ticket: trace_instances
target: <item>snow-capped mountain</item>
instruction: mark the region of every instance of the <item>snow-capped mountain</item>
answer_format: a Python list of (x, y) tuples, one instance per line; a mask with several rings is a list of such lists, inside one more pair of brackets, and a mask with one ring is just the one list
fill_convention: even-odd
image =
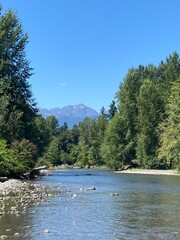
[(80, 121), (84, 120), (85, 117), (89, 117), (94, 119), (98, 117), (98, 113), (93, 109), (84, 105), (85, 104), (80, 104), (76, 105), (69, 105), (65, 107), (61, 108), (46, 109), (44, 108), (40, 109), (40, 113), (45, 117), (52, 115), (53, 115), (58, 119), (59, 125), (63, 125), (65, 121), (67, 123), (69, 128), (71, 128), (74, 124), (78, 124)]

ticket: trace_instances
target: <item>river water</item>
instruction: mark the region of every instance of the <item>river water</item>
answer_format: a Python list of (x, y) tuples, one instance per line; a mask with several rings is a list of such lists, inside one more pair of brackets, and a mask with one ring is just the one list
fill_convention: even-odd
[[(180, 177), (176, 176), (159, 176), (131, 174), (116, 174), (111, 171), (99, 170), (65, 169), (63, 170), (53, 171), (51, 176), (46, 177), (35, 181), (48, 187), (54, 190), (57, 194), (50, 197), (40, 204), (36, 205), (30, 205), (27, 212), (18, 216), (11, 215), (0, 216), (0, 235), (10, 236), (6, 239), (33, 240), (54, 240), (58, 239), (69, 240), (107, 240), (120, 239), (124, 240), (157, 239), (180, 239)], [(85, 189), (87, 188), (93, 188), (94, 186), (96, 190)]]

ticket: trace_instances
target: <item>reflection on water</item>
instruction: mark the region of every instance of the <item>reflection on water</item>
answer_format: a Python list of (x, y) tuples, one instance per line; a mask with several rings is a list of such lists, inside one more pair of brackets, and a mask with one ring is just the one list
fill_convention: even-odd
[[(35, 240), (33, 239), (43, 240), (45, 239), (50, 240), (61, 239), (65, 240), (82, 239), (92, 240), (129, 239), (179, 239), (180, 213), (180, 190), (179, 188), (180, 178), (171, 176), (155, 176), (115, 174), (109, 171), (89, 170), (63, 170), (54, 172), (52, 176), (47, 177), (39, 182), (49, 187), (53, 187), (58, 192), (57, 196), (48, 199), (43, 204), (29, 206), (27, 214), (17, 216), (8, 214), (0, 217), (0, 235), (12, 236), (8, 239), (17, 239), (14, 233), (20, 233), (18, 239)], [(86, 188), (95, 186), (97, 190), (84, 190)]]

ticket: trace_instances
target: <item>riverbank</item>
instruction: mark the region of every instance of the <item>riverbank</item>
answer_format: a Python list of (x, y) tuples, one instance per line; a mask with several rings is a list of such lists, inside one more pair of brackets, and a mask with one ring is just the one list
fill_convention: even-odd
[(176, 176), (180, 176), (180, 172), (179, 172), (175, 170), (162, 170), (146, 169), (126, 169), (128, 170), (116, 171), (115, 172), (115, 173), (120, 174), (138, 174), (153, 175), (167, 175)]
[(31, 204), (37, 204), (43, 201), (47, 196), (51, 196), (52, 195), (49, 188), (49, 190), (48, 190), (43, 186), (30, 181), (24, 181), (12, 179), (9, 180), (4, 182), (0, 182), (0, 216), (2, 216), (7, 213), (11, 214), (15, 214), (17, 215), (22, 213), (26, 213), (26, 211), (27, 207)]

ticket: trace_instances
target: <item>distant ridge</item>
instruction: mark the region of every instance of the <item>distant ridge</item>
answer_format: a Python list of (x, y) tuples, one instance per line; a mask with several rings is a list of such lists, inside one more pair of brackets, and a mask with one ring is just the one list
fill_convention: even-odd
[(44, 108), (40, 109), (40, 112), (45, 118), (51, 115), (53, 115), (58, 119), (59, 125), (63, 125), (65, 121), (67, 123), (69, 128), (72, 128), (73, 126), (73, 125), (77, 124), (82, 121), (83, 121), (85, 117), (89, 117), (93, 119), (95, 119), (97, 118), (99, 114), (93, 109), (84, 105), (85, 104), (80, 104), (76, 105), (69, 105), (65, 107), (61, 108), (56, 108), (48, 109)]

